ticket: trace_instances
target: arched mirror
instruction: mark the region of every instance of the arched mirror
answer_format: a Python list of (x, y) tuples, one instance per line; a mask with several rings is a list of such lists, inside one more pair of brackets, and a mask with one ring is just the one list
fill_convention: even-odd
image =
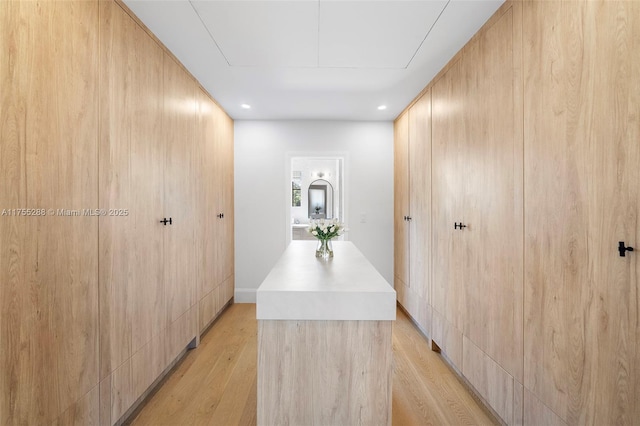
[(314, 180), (309, 186), (308, 191), (308, 214), (310, 219), (331, 219), (335, 217), (334, 208), (334, 191), (331, 183), (323, 179)]

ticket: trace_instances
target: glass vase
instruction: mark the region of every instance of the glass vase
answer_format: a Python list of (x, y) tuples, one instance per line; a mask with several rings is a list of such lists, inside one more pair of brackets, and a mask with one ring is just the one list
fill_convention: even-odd
[(333, 251), (332, 246), (331, 239), (319, 239), (316, 251), (316, 257), (324, 259), (328, 259), (333, 257)]

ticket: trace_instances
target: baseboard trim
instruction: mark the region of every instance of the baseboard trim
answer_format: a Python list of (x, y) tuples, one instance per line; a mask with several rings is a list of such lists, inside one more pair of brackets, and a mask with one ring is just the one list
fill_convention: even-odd
[(256, 289), (252, 288), (239, 288), (235, 287), (234, 303), (256, 303)]

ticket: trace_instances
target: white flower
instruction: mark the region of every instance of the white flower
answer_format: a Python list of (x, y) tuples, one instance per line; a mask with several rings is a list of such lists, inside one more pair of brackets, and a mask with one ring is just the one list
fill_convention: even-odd
[(312, 234), (315, 236), (319, 235), (317, 234), (319, 233), (315, 230), (311, 232), (313, 233)]

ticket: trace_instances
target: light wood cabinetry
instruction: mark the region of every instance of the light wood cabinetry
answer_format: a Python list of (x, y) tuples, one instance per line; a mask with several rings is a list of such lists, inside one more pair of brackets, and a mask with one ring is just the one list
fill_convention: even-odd
[(102, 2), (100, 11), (105, 23), (100, 28), (101, 53), (100, 86), (100, 157), (99, 208), (104, 209), (128, 209), (127, 215), (100, 217), (100, 330), (100, 378), (104, 379), (149, 341), (151, 336), (168, 326), (163, 314), (166, 306), (163, 253), (163, 235), (158, 215), (164, 210), (164, 150), (162, 142), (161, 118), (163, 109), (162, 50), (120, 7), (111, 2)]
[[(431, 297), (433, 342), (502, 419), (509, 424), (633, 424), (639, 418), (640, 380), (638, 262), (635, 252), (618, 253), (618, 243), (637, 247), (640, 174), (640, 88), (633, 77), (640, 69), (640, 6), (633, 2), (506, 2), (423, 92), (431, 93), (432, 145), (432, 208)], [(401, 301), (404, 306), (414, 306), (411, 279)], [(411, 138), (411, 113), (418, 100), (402, 114), (409, 114), (409, 142)]]
[[(100, 72), (101, 95), (100, 156), (100, 208), (109, 211), (127, 210), (126, 214), (100, 217), (101, 378), (105, 384), (101, 396), (103, 400), (102, 422), (108, 424), (118, 421), (196, 334), (195, 254), (194, 249), (195, 226), (193, 218), (195, 211), (193, 166), (195, 121), (195, 83), (121, 7), (111, 2), (102, 2), (100, 16), (104, 19), (100, 36), (103, 67)], [(172, 219), (171, 225), (159, 222), (165, 217)]]
[(520, 388), (514, 379), (522, 383), (523, 347), (522, 324), (522, 110), (519, 68), (520, 56), (518, 32), (521, 13), (519, 5), (509, 5), (493, 17), (464, 49), (456, 61), (433, 86), (433, 159), (434, 251), (433, 308), (446, 324), (441, 325), (443, 341), (433, 340), (447, 353), (454, 352), (450, 359), (507, 422), (520, 423), (522, 414), (514, 412), (514, 389)]
[(413, 317), (425, 333), (431, 334), (430, 277), (430, 258), (431, 196), (431, 96), (428, 91), (397, 121), (398, 137), (395, 146), (395, 163), (397, 174), (395, 185), (398, 202), (395, 211), (395, 224), (397, 232), (402, 234), (396, 241), (396, 253), (402, 252), (398, 257), (396, 277), (395, 282), (399, 300), (402, 305)]
[(394, 235), (394, 286), (398, 294), (398, 300), (404, 305), (404, 301), (405, 288), (409, 286), (409, 242), (407, 220), (409, 212), (409, 169), (408, 165), (409, 147), (409, 114), (406, 112), (397, 118), (394, 124)]
[[(58, 208), (70, 212), (80, 209), (97, 207), (97, 169), (98, 87), (96, 77), (98, 70), (98, 35), (94, 30), (98, 22), (98, 4), (93, 2), (0, 2), (0, 364), (0, 424), (44, 424), (81, 422), (85, 419), (97, 418), (98, 372), (98, 217), (56, 215)], [(39, 209), (31, 213), (20, 209)]]
[[(212, 150), (202, 168), (197, 166), (199, 144), (198, 84), (123, 5), (110, 1), (94, 2), (72, 1), (64, 2), (0, 2), (0, 80), (1, 84), (0, 213), (5, 209), (44, 209), (46, 216), (0, 215), (0, 424), (114, 424), (125, 414), (197, 336), (199, 305), (197, 249), (206, 243), (219, 244), (232, 255), (207, 260), (218, 283), (209, 323), (233, 296), (233, 226), (205, 234), (198, 219), (199, 195), (216, 188), (225, 202), (225, 220), (232, 225), (233, 213), (233, 179), (233, 122), (219, 107), (209, 115), (220, 125), (209, 130)], [(203, 168), (222, 177), (203, 190), (197, 173)], [(165, 217), (172, 218), (172, 225), (159, 223)]]
[(311, 321), (289, 320), (258, 320), (258, 370), (257, 425), (267, 425), (290, 424), (294, 425), (331, 424), (347, 425), (354, 424), (391, 425), (392, 379), (393, 372), (392, 333), (393, 322), (389, 321)]
[[(464, 197), (464, 179), (467, 167), (463, 164), (464, 116), (465, 99), (462, 84), (462, 72), (459, 58), (432, 87), (432, 203), (433, 207), (432, 222), (432, 245), (433, 249), (432, 270), (432, 301), (434, 320), (438, 326), (434, 328), (433, 338), (458, 369), (462, 368), (462, 331), (464, 326), (465, 312), (464, 272), (465, 240), (459, 237), (461, 232), (454, 228), (454, 224), (465, 222), (463, 201)], [(440, 335), (436, 337), (436, 329)]]
[(198, 292), (199, 314), (198, 327), (201, 332), (207, 328), (234, 294), (227, 288), (233, 280), (233, 122), (215, 102), (203, 91), (199, 90), (198, 140), (195, 160), (199, 183), (197, 221), (206, 238), (196, 240), (200, 245), (196, 248), (198, 263)]
[(219, 184), (218, 203), (218, 213), (223, 215), (218, 221), (218, 260), (217, 260), (220, 282), (224, 282), (234, 275), (234, 258), (233, 243), (234, 221), (234, 197), (233, 170), (234, 158), (233, 135), (233, 121), (218, 106), (215, 110), (217, 124), (217, 147), (215, 168)]
[(158, 222), (165, 217), (171, 219), (171, 223), (159, 227), (158, 232), (164, 233), (164, 269), (165, 289), (167, 300), (167, 324), (171, 324), (196, 303), (196, 272), (194, 234), (196, 192), (194, 183), (196, 175), (194, 172), (195, 128), (197, 113), (196, 87), (195, 82), (173, 58), (164, 52), (163, 59), (163, 102), (162, 129), (165, 154), (164, 173), (164, 207), (162, 214), (157, 215)]
[(432, 323), (431, 306), (431, 276), (430, 272), (431, 224), (431, 93), (427, 91), (409, 110), (409, 148), (408, 153), (409, 191), (409, 293), (416, 302), (408, 305), (412, 314), (424, 332), (430, 335)]
[(640, 84), (640, 2), (526, 2), (524, 32), (524, 68), (526, 77), (524, 110), (525, 124), (525, 304), (525, 386), (532, 394), (524, 417), (534, 419), (554, 418), (552, 414), (538, 415), (535, 400), (568, 424), (637, 424), (640, 414), (640, 294), (640, 262), (637, 251), (621, 257), (617, 250), (619, 240), (640, 249)]

